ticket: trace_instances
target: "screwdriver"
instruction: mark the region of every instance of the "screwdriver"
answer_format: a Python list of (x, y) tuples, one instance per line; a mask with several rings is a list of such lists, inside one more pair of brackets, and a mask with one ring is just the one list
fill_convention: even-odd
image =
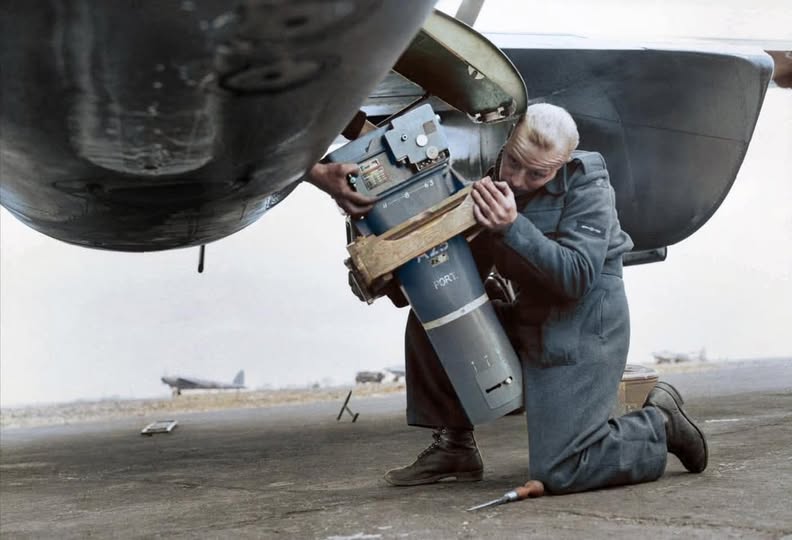
[(536, 498), (544, 495), (544, 487), (542, 483), (536, 480), (529, 480), (525, 485), (516, 488), (506, 493), (502, 496), (491, 501), (467, 509), (467, 511), (472, 511), (516, 501), (523, 500), (527, 498)]

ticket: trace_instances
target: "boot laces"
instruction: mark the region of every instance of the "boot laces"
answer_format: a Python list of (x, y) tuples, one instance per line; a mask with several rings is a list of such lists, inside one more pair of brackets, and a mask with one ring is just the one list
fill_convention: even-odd
[(434, 441), (425, 449), (418, 455), (417, 459), (420, 459), (426, 455), (432, 452), (437, 448), (439, 448), (442, 435), (444, 432), (444, 430), (435, 430), (432, 434)]

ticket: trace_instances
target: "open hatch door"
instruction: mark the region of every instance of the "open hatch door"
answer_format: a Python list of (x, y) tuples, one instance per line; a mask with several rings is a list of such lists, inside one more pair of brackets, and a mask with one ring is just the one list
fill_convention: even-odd
[(473, 122), (491, 123), (515, 118), (524, 112), (527, 106), (527, 93), (522, 76), (505, 54), (484, 36), (458, 20), (439, 11), (434, 10), (410, 45), (395, 64), (393, 70), (424, 89), (427, 93), (436, 96), (459, 111), (466, 113)]

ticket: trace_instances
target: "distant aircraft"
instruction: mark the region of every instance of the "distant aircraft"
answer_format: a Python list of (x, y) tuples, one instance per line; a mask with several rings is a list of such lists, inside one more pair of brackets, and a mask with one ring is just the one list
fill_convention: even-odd
[(707, 362), (706, 351), (704, 348), (697, 352), (685, 353), (669, 351), (661, 351), (652, 353), (657, 364), (685, 363), (696, 362)]
[(405, 371), (403, 367), (389, 367), (374, 371), (361, 371), (356, 374), (355, 382), (359, 384), (364, 383), (387, 383), (404, 381), (405, 375)]
[(188, 377), (170, 376), (165, 376), (161, 378), (162, 382), (170, 386), (174, 396), (181, 395), (181, 390), (204, 389), (242, 389), (246, 388), (244, 384), (244, 370), (240, 370), (236, 375), (231, 383), (225, 383)]

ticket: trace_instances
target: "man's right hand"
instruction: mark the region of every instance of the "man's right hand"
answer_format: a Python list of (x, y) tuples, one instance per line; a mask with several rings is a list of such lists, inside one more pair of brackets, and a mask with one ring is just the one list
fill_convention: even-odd
[(509, 228), (518, 216), (514, 194), (507, 182), (500, 181), (495, 182), (487, 176), (473, 184), (472, 197), (475, 203), (473, 210), (476, 221), (486, 229), (495, 232), (501, 232)]
[(363, 195), (352, 188), (348, 181), (348, 175), (359, 175), (359, 169), (357, 165), (352, 163), (316, 163), (309, 172), (307, 180), (314, 185), (331, 196), (344, 211), (354, 218), (362, 217), (375, 205), (376, 199)]

